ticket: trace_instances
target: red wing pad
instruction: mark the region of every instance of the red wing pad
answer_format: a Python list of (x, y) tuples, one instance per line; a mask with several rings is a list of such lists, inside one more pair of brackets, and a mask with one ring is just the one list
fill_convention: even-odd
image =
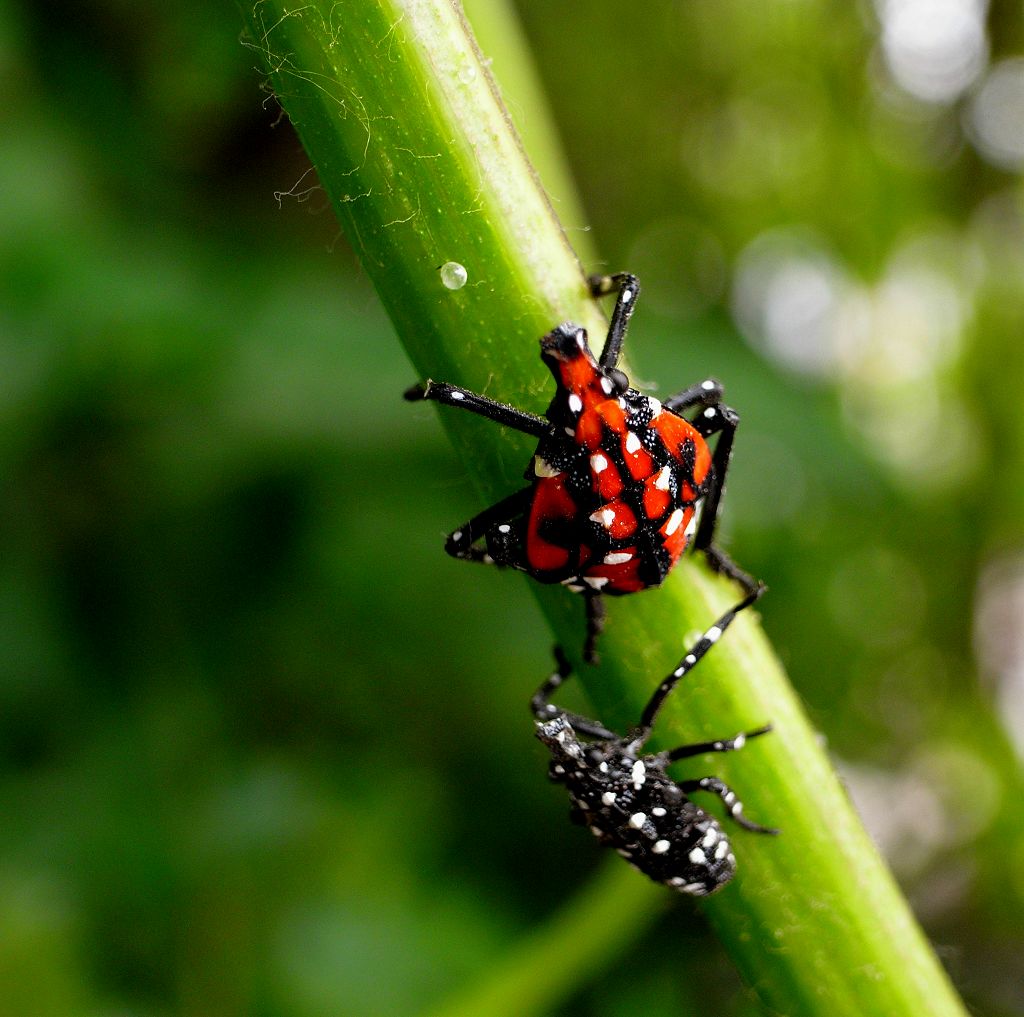
[(590, 456), (590, 466), (594, 491), (603, 502), (612, 501), (620, 495), (624, 488), (624, 484), (618, 468), (605, 452), (599, 449)]
[(605, 529), (612, 540), (620, 540), (628, 538), (636, 532), (637, 526), (637, 519), (632, 509), (622, 501), (616, 500), (606, 504), (590, 515), (589, 519)]
[(526, 556), (529, 567), (539, 572), (557, 571), (566, 568), (570, 560), (570, 550), (552, 542), (541, 535), (540, 530), (543, 525), (554, 520), (564, 520), (571, 523), (577, 517), (578, 507), (565, 486), (566, 474), (560, 474), (554, 477), (538, 479), (535, 486), (526, 535)]
[(677, 508), (668, 518), (658, 531), (663, 539), (663, 545), (670, 558), (672, 566), (674, 565), (687, 545), (692, 534), (691, 526), (694, 519), (694, 510), (691, 506), (686, 508)]
[(696, 484), (701, 485), (709, 472), (711, 461), (711, 454), (706, 442), (691, 424), (684, 419), (671, 412), (663, 411), (652, 420), (651, 427), (656, 430), (669, 454), (678, 462), (682, 463), (693, 457), (692, 475)]
[(640, 578), (639, 571), (641, 563), (636, 547), (629, 547), (616, 551), (608, 552), (601, 563), (587, 569), (584, 575), (592, 579), (606, 579), (608, 584), (600, 586), (601, 592), (621, 594), (636, 592), (645, 588), (647, 584)]

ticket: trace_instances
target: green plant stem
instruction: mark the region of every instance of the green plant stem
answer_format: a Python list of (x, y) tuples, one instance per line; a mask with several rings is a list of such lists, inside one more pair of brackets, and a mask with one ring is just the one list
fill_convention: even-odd
[[(499, 1017), (503, 1015), (530, 1017), (553, 1012), (584, 979), (599, 975), (640, 929), (658, 917), (669, 903), (656, 885), (639, 882), (625, 866), (608, 864), (543, 925), (519, 942), (487, 969), (486, 976), (455, 993), (437, 1008), (428, 1010), (424, 1017)], [(637, 916), (628, 921), (609, 921), (607, 916), (632, 914)]]
[[(450, 0), (320, 0), (295, 8), (269, 0), (243, 9), (249, 38), (315, 166), (342, 223), (421, 377), (444, 378), (542, 413), (551, 384), (537, 357), (537, 339), (557, 322), (571, 318), (600, 336), (604, 318), (585, 292), (582, 272), (515, 137), (466, 27)], [(735, 881), (702, 906), (745, 978), (770, 1008), (789, 1015), (908, 1017), (962, 1015), (964, 1011), (883, 863), (867, 838), (754, 618), (746, 613), (665, 711), (658, 730), (665, 744), (697, 740), (773, 722), (776, 731), (729, 758), (715, 759), (713, 768), (740, 791), (750, 817), (782, 828), (778, 839), (737, 832), (734, 841), (740, 870)], [(738, 597), (733, 587), (690, 559), (658, 590), (611, 603), (600, 668), (584, 668), (580, 678), (604, 720), (621, 726), (635, 719), (654, 682), (673, 667), (687, 640)], [(466, 414), (443, 410), (440, 417), (485, 498), (492, 499), (519, 487), (531, 443)], [(563, 589), (536, 590), (559, 640), (572, 651), (581, 646), (582, 604)], [(443, 288), (437, 267), (451, 259), (467, 267), (470, 282), (457, 292)], [(409, 408), (411, 428), (430, 411)], [(523, 676), (528, 691), (536, 676)]]

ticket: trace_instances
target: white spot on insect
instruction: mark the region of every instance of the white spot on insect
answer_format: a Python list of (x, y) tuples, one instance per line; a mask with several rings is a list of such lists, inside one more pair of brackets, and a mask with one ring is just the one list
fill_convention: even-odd
[(500, 524), (497, 529), (499, 533), (506, 534), (511, 532), (511, 526), (508, 524)]
[(592, 825), (589, 828), (591, 832), (595, 837), (599, 837), (603, 836), (604, 832), (601, 828)]
[(605, 773), (609, 772), (609, 767), (607, 761), (602, 761), (598, 768), (600, 772)]
[(658, 473), (654, 481), (654, 487), (659, 490), (666, 491), (670, 489), (672, 474), (671, 468), (666, 465)]
[(663, 807), (658, 806), (651, 809), (652, 815), (659, 818), (664, 816), (667, 814), (667, 810)]
[(721, 840), (715, 850), (714, 855), (716, 859), (720, 860), (726, 857), (729, 853), (729, 845), (727, 841)]
[(684, 514), (682, 510), (677, 508), (670, 516), (665, 526), (664, 531), (664, 536), (670, 536), (675, 533), (682, 521)]
[(554, 477), (559, 475), (561, 471), (556, 469), (541, 456), (534, 456), (534, 472), (537, 477)]
[(697, 528), (697, 517), (694, 513), (690, 518), (685, 531), (685, 536), (687, 541), (691, 540)]
[(455, 542), (460, 542), (463, 538), (463, 532), (460, 530), (452, 533), (450, 539)]
[(653, 397), (647, 396), (647, 402), (652, 419), (662, 413), (663, 407), (660, 401)]
[(637, 790), (642, 786), (646, 779), (646, 768), (642, 760), (637, 760), (634, 764), (631, 771), (631, 778), (634, 786)]
[(456, 390), (452, 390), (450, 394), (451, 399), (458, 401), (461, 401), (465, 399), (465, 395), (463, 392)]
[(602, 389), (606, 395), (611, 395), (614, 389), (614, 387), (610, 379), (606, 377), (602, 377), (600, 383)]
[(744, 747), (747, 737), (745, 733), (739, 733), (733, 740), (733, 748), (738, 750)]
[(735, 793), (730, 790), (725, 793), (722, 797), (725, 804), (729, 806), (733, 806), (736, 801), (736, 797)]
[(457, 290), (462, 288), (466, 283), (468, 279), (468, 273), (466, 268), (462, 264), (452, 261), (443, 264), (438, 271), (443, 285), (450, 290)]
[(684, 664), (689, 667), (691, 667), (696, 664), (697, 660), (696, 656), (690, 652), (684, 659)]
[(659, 839), (652, 847), (652, 853), (657, 854), (664, 854), (669, 850), (671, 845), (669, 840), (664, 839)]
[(603, 794), (601, 800), (603, 805), (610, 806), (614, 804), (617, 798), (617, 793), (609, 791)]
[(709, 848), (714, 846), (719, 840), (719, 832), (713, 827), (709, 827), (702, 838), (701, 844), (705, 847)]
[(484, 553), (480, 559), (482, 563), (490, 565), (490, 564), (494, 564), (494, 560), (491, 555)]
[(647, 818), (646, 814), (642, 812), (637, 812), (630, 816), (629, 821), (629, 826), (638, 830), (642, 828)]
[(573, 584), (578, 582), (578, 576), (574, 576), (563, 580), (561, 582), (562, 585), (570, 586)]
[(584, 348), (586, 344), (586, 332), (583, 330), (579, 330), (576, 332), (575, 339), (577, 344), (580, 349)]
[(607, 458), (602, 453), (598, 452), (593, 454), (590, 459), (590, 464), (592, 469), (595, 474), (600, 474), (608, 467), (609, 463)]
[(568, 399), (568, 404), (569, 408), (572, 412), (577, 414), (581, 412), (583, 405), (582, 400), (578, 394), (574, 393), (570, 393)]
[(709, 391), (713, 390), (717, 387), (715, 382), (711, 378), (701, 383), (701, 388), (705, 391)]
[(718, 626), (713, 626), (707, 630), (704, 637), (709, 643), (715, 643), (722, 635), (722, 629)]
[(642, 447), (640, 439), (634, 432), (630, 431), (627, 435), (625, 443), (625, 448), (628, 453), (633, 454), (637, 453)]
[(590, 587), (596, 590), (602, 589), (609, 581), (608, 577), (587, 576), (583, 579)]
[(622, 848), (618, 848), (617, 851), (623, 858), (630, 859), (633, 857), (632, 852), (626, 849)]
[(571, 427), (564, 427), (564, 431), (567, 435), (571, 437), (575, 437), (575, 429)]
[(667, 881), (670, 885), (675, 886), (682, 886), (684, 882), (684, 877), (675, 876), (677, 877), (672, 877)]
[(564, 743), (566, 738), (567, 733), (565, 727), (559, 730), (555, 736), (556, 740), (560, 743)]
[(615, 511), (610, 508), (606, 507), (596, 511), (589, 516), (589, 520), (602, 525), (607, 529), (611, 527), (615, 521)]
[(622, 303), (627, 303), (631, 301), (634, 295), (632, 290), (628, 289), (622, 289), (620, 298)]
[(713, 407), (708, 407), (704, 412), (703, 416), (707, 419), (714, 419), (717, 415), (717, 410)]
[(703, 865), (707, 863), (707, 858), (705, 852), (699, 847), (695, 847), (690, 851), (688, 856), (691, 863), (698, 865)]
[[(677, 678), (681, 677), (685, 673), (686, 669), (682, 664), (673, 671), (673, 676)], [(665, 685), (661, 686), (664, 690)]]
[[(680, 886), (682, 892), (695, 895), (706, 895), (708, 891), (708, 888), (705, 884), (697, 882), (691, 882)], [(683, 882), (680, 878), (679, 883)]]
[(559, 764), (553, 767), (553, 772), (558, 775), (561, 775), (565, 773), (564, 767)]
[(614, 565), (623, 564), (633, 559), (633, 554), (626, 552), (610, 552), (603, 557), (603, 564)]

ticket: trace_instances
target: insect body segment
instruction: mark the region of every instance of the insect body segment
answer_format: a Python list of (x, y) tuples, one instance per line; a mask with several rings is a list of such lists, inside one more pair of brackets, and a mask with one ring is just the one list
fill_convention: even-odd
[[(585, 657), (591, 661), (603, 616), (600, 595), (623, 595), (661, 584), (691, 540), (716, 569), (738, 580), (750, 594), (758, 585), (713, 544), (714, 529), (738, 417), (721, 402), (721, 386), (709, 379), (661, 402), (632, 388), (617, 364), (625, 331), (640, 289), (634, 275), (594, 276), (589, 282), (593, 295), (618, 294), (601, 357), (595, 358), (582, 327), (565, 322), (541, 338), (541, 356), (554, 378), (557, 388), (543, 418), (447, 384), (429, 381), (406, 392), (407, 399), (428, 399), (466, 409), (538, 438), (538, 446), (525, 475), (530, 485), (469, 520), (450, 535), (445, 548), (454, 557), (521, 569), (542, 583), (561, 583), (588, 598), (588, 629)], [(692, 422), (680, 415), (691, 408), (699, 411)], [(713, 453), (706, 440), (718, 435)]]
[(689, 422), (633, 389), (619, 370), (607, 372), (595, 362), (582, 329), (566, 324), (542, 339), (542, 355), (560, 385), (546, 415), (557, 427), (552, 436), (541, 439), (533, 463), (534, 494), (525, 535), (526, 565), (540, 581), (562, 582), (579, 592), (630, 593), (661, 583), (694, 533), (696, 502), (706, 493), (711, 471), (711, 454), (702, 436)]
[(737, 864), (727, 835), (719, 822), (689, 798), (697, 791), (713, 792), (721, 799), (730, 818), (745, 829), (761, 833), (776, 833), (742, 817), (743, 805), (728, 786), (714, 776), (675, 782), (665, 772), (671, 762), (700, 754), (738, 750), (750, 739), (770, 732), (767, 726), (726, 739), (692, 744), (657, 754), (642, 754), (654, 721), (669, 693), (714, 644), (738, 613), (756, 600), (764, 588), (758, 587), (749, 597), (717, 621), (688, 652), (676, 669), (659, 685), (645, 709), (639, 726), (625, 738), (614, 734), (595, 721), (561, 710), (550, 703), (551, 696), (572, 673), (564, 654), (556, 648), (557, 669), (540, 687), (530, 703), (537, 722), (537, 736), (551, 752), (550, 779), (567, 787), (574, 820), (586, 826), (601, 843), (613, 848), (643, 874), (680, 892), (704, 897), (731, 880)]

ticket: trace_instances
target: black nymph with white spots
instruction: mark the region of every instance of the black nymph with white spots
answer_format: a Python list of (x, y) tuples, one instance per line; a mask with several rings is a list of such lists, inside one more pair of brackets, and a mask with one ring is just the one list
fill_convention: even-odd
[(741, 802), (726, 784), (714, 776), (676, 782), (667, 775), (667, 765), (677, 760), (712, 752), (739, 750), (749, 739), (768, 733), (770, 725), (726, 739), (693, 744), (655, 754), (642, 754), (657, 714), (670, 692), (718, 640), (737, 613), (756, 601), (764, 589), (759, 588), (710, 627), (654, 692), (636, 728), (624, 738), (593, 721), (551, 705), (550, 698), (572, 672), (562, 650), (556, 647), (557, 670), (542, 684), (530, 702), (537, 721), (537, 737), (551, 750), (550, 778), (566, 787), (572, 804), (572, 819), (587, 826), (600, 842), (618, 851), (630, 864), (654, 880), (687, 895), (708, 896), (733, 878), (736, 863), (728, 837), (719, 822), (690, 799), (690, 794), (701, 790), (719, 795), (730, 818), (745, 829), (760, 833), (777, 833), (743, 818)]

